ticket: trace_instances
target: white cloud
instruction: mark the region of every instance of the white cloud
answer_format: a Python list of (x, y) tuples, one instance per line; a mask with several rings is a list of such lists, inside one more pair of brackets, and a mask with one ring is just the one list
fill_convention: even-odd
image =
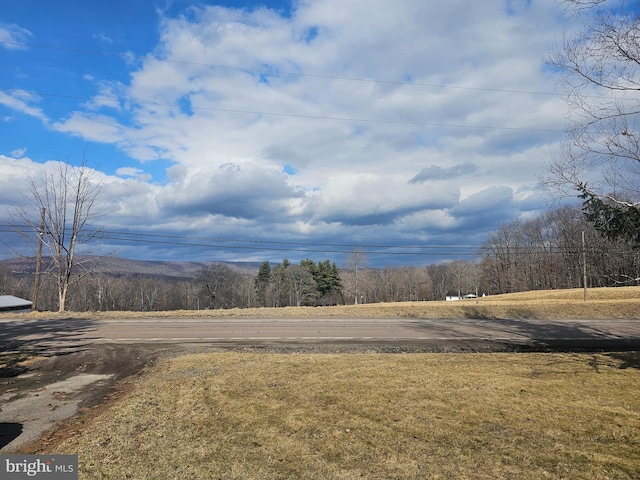
[[(561, 97), (543, 94), (554, 90), (554, 81), (542, 62), (563, 25), (555, 0), (478, 2), (467, 0), (442, 2), (374, 0), (368, 1), (298, 0), (289, 18), (265, 8), (239, 10), (214, 6), (189, 6), (189, 14), (162, 18), (159, 43), (147, 58), (132, 62), (129, 81), (97, 80), (94, 74), (84, 76), (100, 90), (89, 102), (54, 123), (52, 129), (90, 141), (112, 144), (135, 160), (170, 162), (166, 183), (147, 185), (149, 175), (137, 167), (121, 166), (109, 188), (120, 190), (119, 211), (142, 222), (161, 221), (178, 229), (211, 226), (259, 235), (265, 231), (276, 237), (294, 232), (353, 235), (424, 237), (428, 233), (486, 231), (497, 222), (526, 214), (539, 203), (533, 187), (542, 162), (562, 136), (565, 105)], [(44, 119), (43, 112), (1, 92), (0, 103)]]
[[(100, 93), (91, 98), (89, 102), (85, 103), (86, 107), (91, 110), (98, 110), (102, 108), (109, 108), (117, 110), (121, 110), (120, 100), (121, 96), (117, 92), (120, 88), (120, 86), (116, 84), (101, 84), (99, 87)], [(94, 80), (91, 78), (85, 76), (85, 79), (90, 80)]]
[(295, 186), (289, 185), (285, 174), (274, 169), (266, 169), (251, 163), (238, 164), (228, 163), (214, 168), (188, 169), (177, 168), (170, 172), (172, 182), (158, 195), (158, 203), (163, 210), (174, 215), (219, 215), (233, 218), (254, 220), (261, 219), (287, 218), (290, 203), (302, 195)]
[(54, 123), (53, 128), (61, 132), (79, 135), (87, 140), (105, 143), (119, 143), (123, 141), (125, 132), (128, 128), (120, 124), (115, 118), (106, 115), (89, 113), (75, 112), (70, 118), (63, 122)]
[[(95, 170), (95, 180), (103, 184), (103, 188), (100, 199), (104, 204), (105, 210), (110, 213), (103, 219), (106, 224), (116, 225), (121, 224), (134, 224), (142, 218), (151, 219), (158, 218), (158, 211), (155, 199), (158, 194), (160, 187), (148, 184), (138, 178), (134, 179), (124, 179), (107, 175)], [(30, 183), (33, 179), (37, 183), (39, 178), (46, 174), (56, 175), (58, 160), (51, 160), (43, 163), (34, 161), (28, 157), (16, 158), (0, 155), (0, 207), (6, 207), (24, 201), (23, 194), (28, 198), (31, 187)], [(6, 208), (0, 208), (0, 218), (6, 218)]]
[(142, 170), (138, 168), (134, 167), (121, 167), (116, 170), (116, 174), (123, 177), (134, 177), (139, 174), (142, 173)]
[(100, 32), (93, 35), (91, 36), (100, 43), (111, 44), (115, 41), (113, 39), (102, 32)]
[(32, 35), (30, 31), (15, 24), (11, 24), (0, 22), (0, 42), (0, 47), (3, 47), (8, 50), (23, 50), (27, 48), (23, 43), (27, 41)]
[(10, 154), (13, 158), (16, 158), (23, 157), (27, 150), (27, 148), (20, 148), (12, 151)]
[(116, 170), (116, 175), (123, 177), (133, 177), (139, 181), (144, 182), (151, 180), (152, 177), (153, 176), (136, 167), (121, 167)]
[(37, 169), (36, 164), (27, 159), (23, 159), (17, 160), (0, 154), (0, 205), (7, 207), (12, 204), (20, 202), (22, 199), (21, 191), (26, 191), (28, 187), (28, 178)]
[(48, 119), (41, 108), (29, 105), (29, 102), (37, 100), (33, 94), (22, 91), (14, 91), (10, 94), (0, 91), (0, 104), (19, 112), (31, 116), (40, 120), (47, 125)]

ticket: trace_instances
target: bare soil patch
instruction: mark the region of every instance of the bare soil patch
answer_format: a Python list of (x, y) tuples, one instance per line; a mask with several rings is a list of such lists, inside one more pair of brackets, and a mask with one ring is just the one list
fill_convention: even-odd
[[(29, 451), (39, 448), (31, 444), (47, 432), (48, 437), (60, 434), (68, 418), (78, 414), (87, 415), (97, 406), (114, 400), (114, 395), (129, 390), (138, 374), (146, 367), (153, 365), (155, 360), (171, 351), (181, 351), (174, 346), (132, 345), (97, 345), (90, 348), (60, 355), (34, 357), (24, 352), (0, 352), (0, 451)], [(74, 378), (80, 383), (74, 387)]]

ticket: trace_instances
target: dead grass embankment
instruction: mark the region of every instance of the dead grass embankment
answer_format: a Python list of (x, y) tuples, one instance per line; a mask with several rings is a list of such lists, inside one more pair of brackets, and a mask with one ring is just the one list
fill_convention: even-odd
[(61, 313), (39, 312), (25, 315), (30, 318), (139, 318), (143, 317), (240, 318), (502, 318), (569, 319), (592, 318), (596, 319), (615, 318), (633, 318), (640, 319), (640, 287), (589, 288), (587, 302), (584, 302), (582, 289), (534, 291), (483, 297), (469, 300), (449, 302), (442, 301), (428, 302), (405, 302), (319, 307), (248, 308), (244, 309), (172, 311), (152, 312), (65, 312)]

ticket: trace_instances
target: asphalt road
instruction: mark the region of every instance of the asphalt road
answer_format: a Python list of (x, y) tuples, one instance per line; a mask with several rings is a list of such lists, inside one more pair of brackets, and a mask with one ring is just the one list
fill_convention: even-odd
[(390, 345), (425, 350), (453, 349), (512, 350), (627, 350), (640, 349), (640, 320), (595, 320), (463, 319), (208, 319), (179, 318), (34, 320), (5, 318), (0, 320), (0, 343), (19, 347), (48, 348), (73, 348), (78, 345), (113, 343), (120, 344), (204, 343), (217, 345), (318, 344)]

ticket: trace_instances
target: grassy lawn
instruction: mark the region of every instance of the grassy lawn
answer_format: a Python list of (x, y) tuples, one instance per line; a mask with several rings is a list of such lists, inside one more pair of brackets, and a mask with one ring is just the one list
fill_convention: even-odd
[(79, 453), (81, 479), (450, 479), (640, 479), (640, 354), (294, 354), (214, 353), (186, 356), (163, 361), (149, 370), (133, 392), (99, 415), (78, 424), (76, 431), (62, 443), (50, 446), (53, 453)]

